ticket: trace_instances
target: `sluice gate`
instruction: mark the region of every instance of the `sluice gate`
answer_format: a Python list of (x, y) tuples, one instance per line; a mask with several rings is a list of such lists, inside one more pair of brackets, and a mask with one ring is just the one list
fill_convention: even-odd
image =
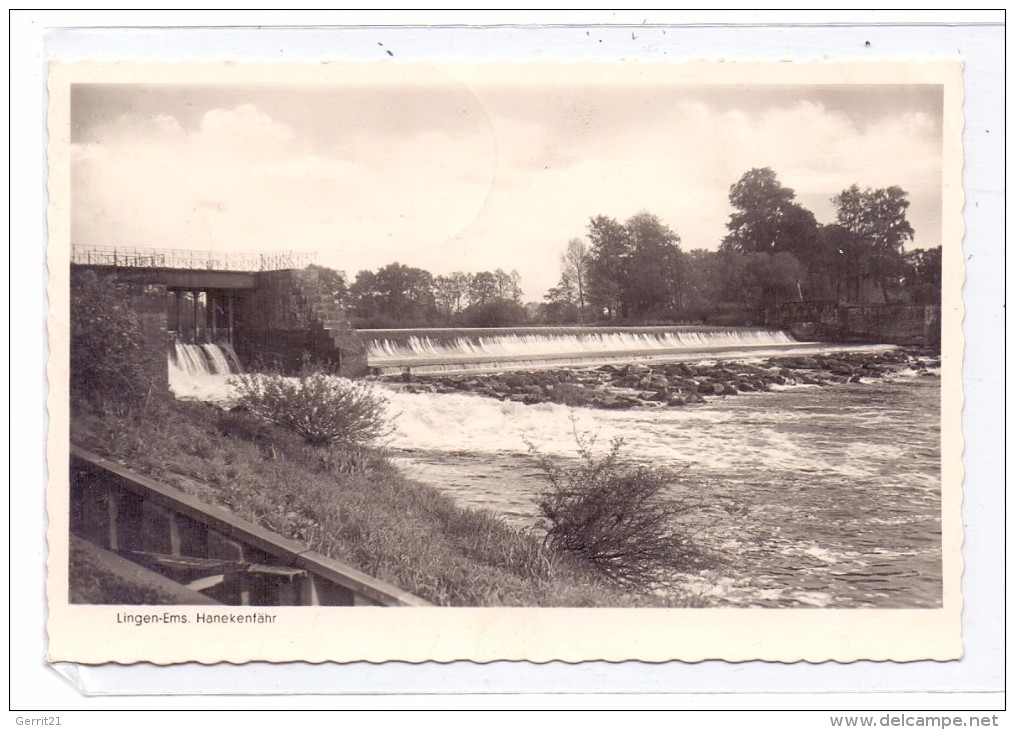
[[(238, 363), (294, 371), (307, 361), (326, 366), (346, 376), (362, 375), (367, 369), (362, 344), (348, 323), (345, 314), (312, 264), (313, 255), (286, 252), (275, 254), (226, 254), (221, 252), (138, 249), (73, 246), (71, 286), (73, 291), (76, 276), (91, 272), (100, 276), (114, 275), (118, 281), (132, 285), (135, 293), (130, 304), (141, 320), (148, 348), (166, 350), (170, 364), (181, 365), (180, 346), (221, 347)], [(165, 380), (167, 373), (152, 373), (156, 381)]]

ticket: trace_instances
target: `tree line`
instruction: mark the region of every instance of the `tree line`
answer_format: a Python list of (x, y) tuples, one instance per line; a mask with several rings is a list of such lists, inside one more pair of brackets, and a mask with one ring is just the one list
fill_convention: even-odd
[(321, 279), (344, 308), (354, 326), (364, 328), (416, 327), (439, 326), (486, 327), (521, 325), (529, 319), (522, 302), (521, 278), (517, 271), (505, 272), (499, 268), (494, 271), (456, 272), (446, 275), (434, 275), (428, 271), (394, 262), (375, 271), (361, 270), (353, 282), (348, 283), (343, 273), (317, 266)]
[(704, 249), (682, 250), (680, 236), (651, 213), (641, 212), (622, 223), (602, 215), (591, 218), (584, 237), (570, 239), (561, 256), (561, 278), (539, 307), (538, 319), (548, 323), (623, 322), (704, 322), (742, 324), (762, 322), (766, 308), (784, 301), (829, 301), (858, 304), (885, 303), (940, 304), (941, 247), (904, 252), (904, 245), (915, 233), (906, 218), (908, 195), (902, 188), (862, 189), (854, 184), (831, 199), (837, 219), (828, 225), (819, 224), (812, 213), (795, 201), (795, 191), (782, 185), (769, 167), (749, 170), (730, 189), (729, 198), (733, 211), (727, 224), (727, 233), (716, 252)]
[(795, 191), (782, 185), (771, 168), (752, 168), (730, 187), (729, 200), (733, 210), (718, 250), (683, 249), (680, 236), (655, 215), (644, 210), (622, 222), (604, 215), (591, 216), (583, 235), (569, 239), (560, 256), (560, 279), (541, 301), (524, 304), (518, 271), (457, 272), (436, 276), (425, 270), (393, 263), (374, 271), (361, 270), (350, 284), (343, 273), (317, 267), (355, 326), (368, 328), (442, 326), (489, 327), (527, 324), (676, 323), (752, 324), (761, 322), (768, 307), (786, 301), (826, 301), (851, 304), (886, 303), (941, 304), (941, 247), (903, 251), (915, 232), (906, 218), (909, 194), (897, 186), (875, 189), (851, 185), (830, 200), (837, 214), (834, 222), (823, 225), (797, 201)]

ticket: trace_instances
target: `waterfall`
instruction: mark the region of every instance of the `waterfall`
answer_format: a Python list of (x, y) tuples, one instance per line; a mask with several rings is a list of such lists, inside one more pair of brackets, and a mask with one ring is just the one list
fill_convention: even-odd
[(169, 356), (170, 380), (180, 380), (189, 378), (242, 372), (237, 355), (229, 344), (214, 344), (208, 343), (200, 345), (176, 342), (173, 351)]
[(576, 328), (548, 327), (540, 328), (392, 330), (362, 330), (358, 333), (366, 341), (368, 364), (382, 372), (394, 372), (407, 367), (417, 372), (440, 370), (490, 368), (498, 366), (529, 367), (662, 358), (772, 349), (780, 350), (801, 345), (785, 331), (759, 328), (660, 327), (628, 328)]

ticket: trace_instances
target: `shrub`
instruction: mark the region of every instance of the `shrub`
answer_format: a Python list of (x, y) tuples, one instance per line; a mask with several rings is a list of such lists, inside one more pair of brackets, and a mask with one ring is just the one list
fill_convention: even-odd
[(367, 384), (321, 373), (313, 373), (297, 377), (287, 377), (275, 374), (260, 374), (242, 375), (231, 379), (238, 396), (237, 405), (258, 417), (298, 433), (307, 442), (314, 445), (337, 443), (364, 445), (388, 435), (391, 429), (386, 417), (386, 400)]
[(524, 324), (527, 320), (527, 313), (524, 307), (516, 302), (506, 299), (495, 299), (484, 303), (471, 305), (461, 313), (460, 318), (467, 327), (508, 327)]
[(132, 305), (134, 299), (143, 294), (139, 287), (119, 281), (115, 276), (99, 277), (93, 271), (72, 275), (70, 311), (70, 392), (74, 400), (87, 403), (101, 411), (107, 410), (123, 415), (143, 411), (159, 389), (153, 374), (166, 367), (162, 350), (155, 351), (146, 340), (139, 315)]
[(705, 567), (710, 560), (705, 551), (693, 541), (697, 529), (686, 520), (704, 507), (703, 501), (695, 498), (667, 496), (666, 492), (673, 484), (673, 475), (655, 468), (624, 466), (620, 460), (622, 439), (615, 439), (604, 456), (596, 456), (593, 450), (595, 439), (576, 434), (580, 460), (576, 466), (562, 467), (529, 445), (529, 450), (537, 459), (548, 486), (537, 498), (546, 531), (545, 543), (551, 548), (579, 558), (608, 580), (628, 589), (645, 590), (662, 587), (675, 582), (677, 572)]

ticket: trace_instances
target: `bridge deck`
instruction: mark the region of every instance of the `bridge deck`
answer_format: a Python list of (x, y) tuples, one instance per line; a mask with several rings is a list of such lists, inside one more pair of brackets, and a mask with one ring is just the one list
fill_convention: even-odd
[(256, 272), (180, 269), (128, 267), (123, 267), (104, 264), (71, 264), (78, 269), (93, 270), (101, 274), (116, 273), (124, 280), (150, 284), (164, 285), (173, 289), (199, 290), (230, 289), (240, 290), (256, 288)]

